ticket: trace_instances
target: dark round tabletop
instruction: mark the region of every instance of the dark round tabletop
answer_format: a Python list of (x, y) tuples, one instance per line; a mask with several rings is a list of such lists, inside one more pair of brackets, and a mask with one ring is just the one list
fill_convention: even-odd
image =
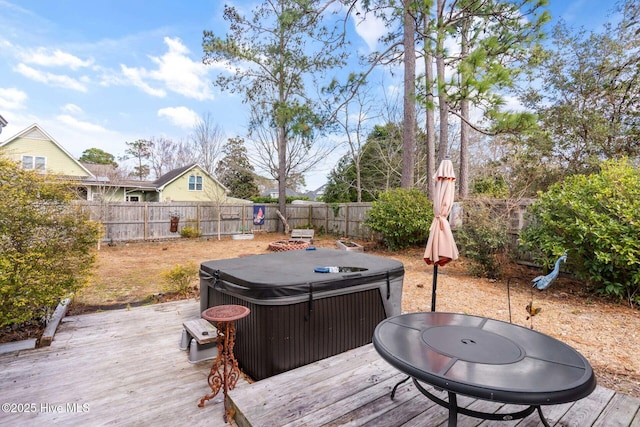
[(549, 336), (521, 326), (486, 318), (453, 313), (429, 312), (405, 314), (386, 319), (379, 324), (374, 332), (373, 343), (379, 354), (394, 367), (416, 379), (448, 391), (483, 399), (515, 404), (538, 405), (566, 403), (588, 396), (596, 386), (595, 376), (589, 362), (576, 350), (564, 343)]

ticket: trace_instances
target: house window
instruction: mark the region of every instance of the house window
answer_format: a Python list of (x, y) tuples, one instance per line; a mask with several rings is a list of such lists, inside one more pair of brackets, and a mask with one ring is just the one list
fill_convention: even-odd
[(46, 158), (40, 156), (22, 155), (22, 168), (24, 169), (42, 171), (44, 172), (46, 168)]
[(127, 196), (126, 198), (128, 202), (139, 202), (139, 196)]
[(35, 170), (40, 171), (45, 171), (46, 161), (47, 160), (43, 157), (35, 157)]
[(24, 155), (26, 156), (22, 156), (22, 168), (25, 169), (33, 169), (33, 156), (28, 156)]
[(189, 178), (189, 182), (188, 187), (190, 191), (202, 191), (203, 187), (203, 177), (199, 175), (190, 175)]

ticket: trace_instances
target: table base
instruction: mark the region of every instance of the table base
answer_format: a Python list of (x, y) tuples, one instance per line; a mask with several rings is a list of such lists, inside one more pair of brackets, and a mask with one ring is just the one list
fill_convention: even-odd
[[(501, 413), (488, 413), (470, 410), (470, 409), (458, 407), (457, 402), (457, 397), (456, 393), (448, 391), (448, 402), (436, 396), (424, 388), (417, 379), (413, 378), (413, 381), (416, 387), (421, 393), (434, 402), (444, 407), (449, 409), (448, 427), (453, 427), (457, 426), (457, 417), (458, 413), (476, 418), (487, 420), (506, 421), (521, 419), (528, 416), (537, 410), (542, 423), (546, 427), (550, 427), (542, 412), (540, 405), (532, 405), (521, 411), (507, 414)], [(391, 397), (393, 398), (395, 394), (395, 387)], [(395, 386), (398, 387), (406, 379)]]
[(208, 378), (208, 383), (212, 392), (202, 397), (198, 406), (203, 408), (205, 401), (214, 398), (222, 389), (224, 397), (224, 421), (229, 422), (233, 419), (234, 413), (233, 409), (228, 407), (227, 399), (228, 391), (234, 388), (240, 375), (238, 364), (233, 354), (234, 341), (235, 337), (235, 326), (233, 322), (225, 322), (217, 322), (218, 337), (218, 354), (212, 365)]

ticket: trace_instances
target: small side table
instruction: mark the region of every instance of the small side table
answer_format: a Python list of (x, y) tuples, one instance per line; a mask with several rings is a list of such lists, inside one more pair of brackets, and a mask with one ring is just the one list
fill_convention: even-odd
[(235, 340), (235, 321), (245, 317), (250, 314), (250, 309), (246, 307), (238, 305), (222, 305), (212, 307), (202, 312), (201, 317), (211, 322), (215, 322), (217, 329), (217, 342), (218, 354), (212, 365), (208, 378), (208, 383), (211, 389), (211, 393), (207, 394), (200, 400), (199, 407), (203, 407), (206, 401), (216, 396), (222, 388), (224, 397), (224, 406), (225, 410), (224, 421), (228, 422), (232, 419), (234, 414), (227, 406), (227, 397), (228, 391), (234, 388), (239, 377), (240, 373), (237, 361), (233, 353), (233, 349)]

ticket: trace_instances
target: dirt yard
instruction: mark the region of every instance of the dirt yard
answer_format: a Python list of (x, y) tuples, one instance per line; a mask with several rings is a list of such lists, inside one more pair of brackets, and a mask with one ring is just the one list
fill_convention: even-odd
[[(505, 321), (516, 323), (553, 336), (579, 350), (590, 362), (596, 372), (599, 384), (640, 398), (640, 311), (584, 293), (580, 284), (561, 277), (548, 290), (532, 292), (530, 282), (540, 271), (524, 268), (510, 267), (510, 302), (507, 290), (507, 280), (491, 281), (468, 276), (464, 260), (459, 260), (439, 268), (436, 310), (485, 316)], [(98, 268), (90, 286), (76, 297), (71, 310), (71, 314), (131, 306), (170, 299), (169, 295), (161, 295), (163, 291), (162, 273), (176, 265), (193, 262), (196, 266), (207, 260), (231, 258), (243, 255), (268, 253), (268, 242), (285, 239), (281, 234), (257, 234), (253, 240), (188, 240), (184, 239), (143, 244), (137, 243), (101, 247), (98, 257)], [(358, 242), (364, 245), (366, 252), (399, 260), (404, 264), (403, 312), (430, 311), (433, 267), (426, 265), (422, 258), (424, 250), (419, 248), (393, 253), (387, 252), (370, 243)], [(315, 239), (314, 246), (335, 248), (336, 237), (321, 237)], [(530, 319), (525, 307), (533, 301), (533, 306), (541, 309), (540, 313)], [(197, 278), (192, 285), (199, 284)]]

